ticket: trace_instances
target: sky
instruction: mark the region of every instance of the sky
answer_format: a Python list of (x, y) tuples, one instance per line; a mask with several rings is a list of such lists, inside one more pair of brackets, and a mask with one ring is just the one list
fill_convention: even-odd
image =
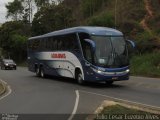
[[(0, 0), (0, 23), (4, 23), (5, 21), (7, 21), (6, 16), (7, 15), (7, 11), (5, 7), (5, 4), (7, 4), (8, 2), (12, 2), (13, 0)], [(9, 19), (8, 20), (9, 20)]]
[[(15, 0), (0, 0), (0, 23), (6, 23), (4, 22), (9, 21), (11, 20), (6, 18), (7, 12), (7, 8), (6, 10), (5, 6), (8, 2), (12, 2)], [(37, 10), (35, 4), (33, 7), (33, 14), (35, 14)], [(58, 1), (56, 0), (55, 0), (56, 2)]]

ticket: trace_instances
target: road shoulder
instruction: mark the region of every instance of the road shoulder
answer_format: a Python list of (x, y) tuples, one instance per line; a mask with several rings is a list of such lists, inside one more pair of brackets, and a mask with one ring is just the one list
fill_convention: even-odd
[(151, 114), (160, 115), (160, 108), (156, 108), (151, 106), (135, 103), (129, 102), (131, 103), (127, 102), (122, 101), (124, 102), (118, 101), (104, 100), (100, 106), (96, 109), (93, 115), (89, 115), (87, 118), (87, 120), (91, 120), (96, 119), (96, 118), (99, 113), (100, 115), (102, 111), (106, 108), (110, 106), (119, 105), (126, 108), (130, 109), (134, 109), (135, 110), (147, 112)]
[(6, 91), (6, 87), (7, 85), (5, 84), (7, 83), (1, 80), (0, 81), (0, 98)]

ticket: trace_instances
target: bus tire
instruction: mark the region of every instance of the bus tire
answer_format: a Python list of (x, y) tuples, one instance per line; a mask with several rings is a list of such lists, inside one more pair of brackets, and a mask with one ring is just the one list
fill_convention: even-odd
[(79, 70), (76, 74), (76, 79), (78, 83), (78, 84), (82, 85), (86, 82), (83, 80), (82, 74)]
[(40, 71), (39, 67), (35, 67), (36, 76), (39, 77), (40, 75)]
[(40, 77), (45, 78), (45, 75), (43, 67), (41, 67), (40, 70)]

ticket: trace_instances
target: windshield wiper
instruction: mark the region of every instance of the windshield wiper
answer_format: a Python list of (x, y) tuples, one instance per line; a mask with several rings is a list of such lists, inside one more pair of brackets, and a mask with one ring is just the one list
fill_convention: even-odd
[(121, 65), (123, 62), (118, 53), (116, 52), (114, 47), (112, 47), (112, 50), (108, 57), (107, 62), (108, 67), (110, 65), (108, 65), (110, 61), (110, 59), (113, 59), (113, 61), (112, 65), (116, 65), (116, 59), (117, 57)]
[(110, 59), (114, 59), (114, 57), (112, 56), (114, 56), (113, 52), (113, 48), (109, 55), (107, 61), (107, 66), (110, 66), (108, 65), (110, 60)]
[(121, 65), (123, 63), (122, 60), (119, 55), (115, 50), (115, 48), (113, 48), (113, 53), (114, 51), (113, 55), (114, 53), (113, 57), (115, 54), (114, 60), (114, 64), (116, 60), (117, 57), (119, 60)]

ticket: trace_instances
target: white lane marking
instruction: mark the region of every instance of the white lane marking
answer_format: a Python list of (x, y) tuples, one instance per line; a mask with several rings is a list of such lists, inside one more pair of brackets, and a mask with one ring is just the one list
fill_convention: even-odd
[(5, 89), (7, 89), (7, 93), (1, 96), (0, 99), (1, 100), (8, 96), (10, 93), (11, 95), (12, 90), (11, 90), (10, 86), (6, 86), (8, 87)]
[(101, 96), (115, 100), (120, 101), (126, 102), (139, 105), (149, 107), (155, 109), (153, 108), (157, 109), (160, 109), (160, 107), (149, 105), (137, 102), (126, 100), (122, 99), (109, 96), (97, 93), (85, 91), (83, 90), (79, 90), (80, 92), (89, 93), (87, 94), (92, 94), (96, 95)]
[(79, 99), (79, 91), (78, 90), (74, 91), (76, 92), (76, 99), (73, 111), (72, 112), (72, 113), (68, 119), (68, 120), (72, 120), (74, 116), (76, 113), (78, 107)]

